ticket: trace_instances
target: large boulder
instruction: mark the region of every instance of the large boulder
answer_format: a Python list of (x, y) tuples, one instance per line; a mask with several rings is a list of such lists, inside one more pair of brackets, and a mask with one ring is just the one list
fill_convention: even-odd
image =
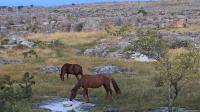
[(117, 108), (111, 107), (110, 107), (106, 108), (107, 109), (103, 112), (119, 112), (121, 111)]
[(119, 67), (110, 65), (105, 65), (107, 66), (100, 66), (92, 68), (92, 72), (95, 74), (106, 74), (119, 73), (121, 72), (121, 69)]
[(84, 24), (82, 30), (83, 31), (88, 32), (95, 31), (99, 31), (100, 29), (100, 22), (98, 20), (92, 19), (87, 19), (87, 20)]
[(22, 64), (24, 62), (21, 60), (12, 60), (0, 59), (0, 65), (13, 64)]
[(173, 26), (173, 27), (178, 28), (185, 28), (187, 24), (187, 18), (183, 15), (178, 15), (174, 17)]
[(7, 38), (8, 41), (2, 45), (6, 48), (7, 47), (13, 48), (11, 47), (20, 46), (18, 45), (28, 48), (33, 48), (37, 45), (35, 43), (24, 39), (19, 37), (11, 37)]
[(109, 51), (107, 48), (108, 45), (105, 43), (100, 43), (102, 44), (98, 44), (95, 48), (87, 49), (84, 51), (84, 55), (93, 56), (99, 56), (104, 57), (108, 55)]
[(61, 68), (57, 66), (49, 65), (49, 66), (42, 67), (41, 66), (40, 71), (46, 73), (51, 73), (60, 72)]
[(191, 38), (190, 37), (185, 35), (181, 35), (177, 33), (173, 33), (167, 32), (166, 33), (162, 33), (162, 37), (166, 42), (167, 40), (167, 44), (168, 43), (170, 47), (174, 48), (181, 47), (187, 47), (189, 43), (191, 40)]

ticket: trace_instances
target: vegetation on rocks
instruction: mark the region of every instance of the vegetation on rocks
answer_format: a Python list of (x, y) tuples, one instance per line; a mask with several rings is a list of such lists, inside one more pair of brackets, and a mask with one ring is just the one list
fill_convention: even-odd
[(167, 49), (167, 45), (163, 39), (161, 39), (157, 33), (158, 31), (155, 29), (142, 29), (140, 28), (136, 30), (136, 34), (138, 38), (138, 40), (137, 40), (130, 45), (125, 48), (124, 51), (132, 51), (141, 52), (143, 54), (148, 55), (148, 56), (158, 60), (163, 56), (165, 55)]
[[(189, 110), (200, 110), (200, 88), (199, 83), (200, 79), (199, 74), (199, 47), (200, 43), (199, 16), (199, 6), (186, 5), (180, 6), (176, 4), (172, 5), (161, 5), (157, 2), (142, 3), (138, 5), (135, 3), (123, 2), (125, 3), (107, 3), (66, 6), (62, 6), (54, 8), (23, 6), (18, 11), (17, 7), (8, 7), (0, 6), (0, 13), (5, 16), (0, 16), (0, 38), (1, 43), (0, 50), (0, 111), (15, 112), (43, 112), (44, 110), (32, 108), (31, 104), (48, 99), (60, 97), (69, 97), (71, 88), (77, 81), (75, 77), (70, 75), (69, 80), (60, 81), (59, 72), (61, 66), (65, 63), (76, 63), (82, 65), (84, 74), (94, 74), (92, 70), (95, 67), (103, 67), (107, 65), (115, 66), (122, 72), (113, 72), (112, 76), (115, 78), (122, 92), (121, 96), (114, 96), (112, 101), (104, 100), (105, 92), (102, 88), (90, 90), (91, 101), (96, 105), (92, 112), (102, 112), (113, 108), (123, 112), (155, 112), (150, 110), (157, 108), (173, 107), (179, 111), (179, 107)], [(158, 60), (151, 62), (139, 62), (134, 60), (134, 52), (138, 52)], [(100, 51), (95, 55), (82, 55), (88, 48), (91, 51)], [(81, 90), (77, 93), (77, 98), (83, 99)], [(37, 57), (38, 54), (39, 58), (27, 58), (25, 57), (33, 56)], [(19, 39), (18, 47), (13, 47)], [(192, 48), (187, 48), (191, 44), (187, 42), (191, 42)], [(35, 16), (30, 18), (30, 13)], [(22, 47), (20, 43), (25, 41)], [(144, 6), (144, 9), (137, 9)], [(25, 75), (21, 79), (21, 74)], [(26, 47), (32, 44), (34, 46)]]

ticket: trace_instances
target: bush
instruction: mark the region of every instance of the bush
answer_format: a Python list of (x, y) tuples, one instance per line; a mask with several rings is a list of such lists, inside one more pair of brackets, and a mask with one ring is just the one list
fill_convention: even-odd
[(157, 34), (157, 30), (149, 29), (143, 29), (139, 28), (141, 29), (137, 29), (136, 33), (139, 39), (138, 40), (134, 42), (133, 49), (135, 51), (139, 52), (148, 56), (154, 58), (158, 60), (160, 59), (160, 57), (164, 56), (168, 47), (167, 46), (164, 41), (160, 38), (159, 38)]
[(142, 7), (138, 9), (137, 10), (138, 15), (140, 13), (142, 13), (144, 15), (148, 14), (147, 13), (147, 11)]
[(38, 40), (28, 40), (34, 42), (36, 44), (41, 48), (64, 48), (65, 46), (65, 45), (62, 41), (58, 40), (53, 40), (49, 42), (45, 42)]
[(5, 45), (8, 44), (9, 40), (8, 38), (3, 38), (1, 39), (0, 37), (0, 43), (1, 45)]
[(59, 40), (54, 40), (50, 42), (46, 45), (50, 48), (64, 48), (65, 47), (64, 43)]
[(31, 98), (32, 94), (32, 85), (36, 83), (33, 80), (33, 76), (30, 76), (28, 72), (24, 74), (21, 81), (10, 80), (12, 79), (11, 78), (10, 76), (6, 76), (0, 77), (0, 111), (7, 112), (19, 112), (21, 111), (16, 108), (20, 108), (16, 106), (20, 101), (25, 100), (28, 98)]
[(30, 57), (35, 56), (35, 58), (39, 58), (38, 57), (37, 53), (33, 50), (28, 50), (30, 51), (23, 52), (22, 54), (24, 58), (26, 58)]
[(108, 26), (110, 25), (105, 26), (105, 29), (106, 33), (107, 33), (112, 36), (124, 36), (128, 35), (131, 31), (131, 26), (126, 24), (127, 25), (115, 26), (116, 27), (112, 26)]

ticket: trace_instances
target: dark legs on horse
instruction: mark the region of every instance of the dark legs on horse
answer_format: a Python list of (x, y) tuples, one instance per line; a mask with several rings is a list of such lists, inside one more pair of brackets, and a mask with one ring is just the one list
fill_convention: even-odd
[(89, 102), (89, 100), (88, 89), (86, 88), (84, 88), (84, 91), (83, 96), (86, 101)]
[(112, 100), (112, 90), (110, 86), (110, 83), (106, 83), (103, 85), (106, 91), (106, 99), (110, 98), (108, 99)]

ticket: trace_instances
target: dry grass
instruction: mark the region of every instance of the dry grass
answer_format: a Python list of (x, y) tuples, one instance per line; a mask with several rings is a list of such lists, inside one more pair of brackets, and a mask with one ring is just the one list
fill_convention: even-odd
[(58, 33), (48, 34), (36, 34), (28, 36), (28, 39), (38, 40), (42, 41), (46, 41), (49, 42), (55, 40), (59, 40), (67, 44), (68, 45), (73, 45), (84, 44), (88, 44), (93, 42), (101, 38), (104, 38), (106, 34), (103, 32), (61, 32), (63, 33), (59, 32)]
[(160, 30), (160, 31), (165, 32), (178, 32), (182, 33), (189, 32), (199, 32), (200, 30), (200, 26), (190, 26), (187, 28), (168, 28)]
[(169, 54), (172, 58), (177, 56), (181, 54), (182, 53), (186, 53), (188, 50), (184, 48), (178, 48), (176, 49), (171, 49), (169, 50)]

